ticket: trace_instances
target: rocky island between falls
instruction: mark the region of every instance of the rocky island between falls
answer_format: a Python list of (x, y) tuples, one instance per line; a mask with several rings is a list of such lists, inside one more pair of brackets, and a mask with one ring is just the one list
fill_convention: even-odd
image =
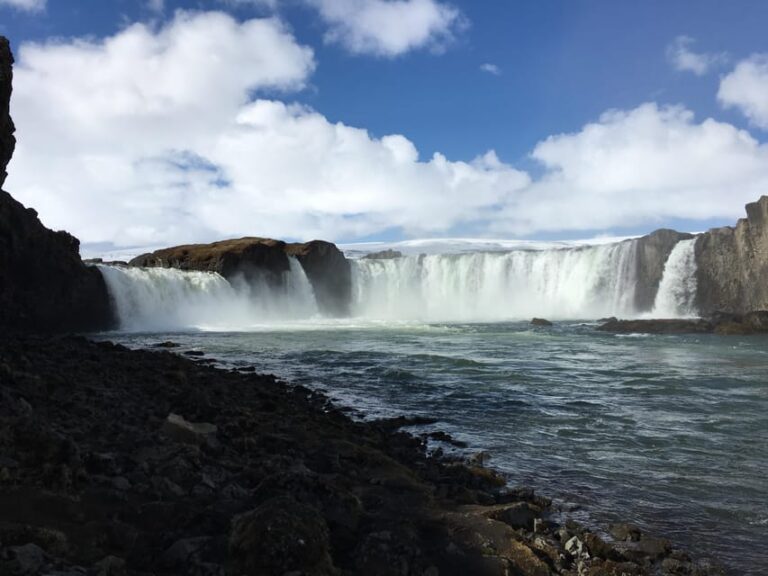
[[(122, 346), (59, 334), (102, 330), (115, 325), (115, 317), (101, 273), (81, 261), (76, 237), (44, 228), (34, 211), (0, 191), (0, 574), (101, 575), (193, 574), (198, 575), (438, 575), (606, 576), (722, 574), (724, 570), (695, 560), (668, 542), (625, 523), (593, 531), (572, 521), (556, 505), (529, 489), (508, 487), (504, 478), (478, 458), (449, 457), (443, 450), (455, 442), (445, 433), (405, 433), (401, 428), (425, 423), (404, 418), (363, 422), (353, 420), (321, 394), (256, 373), (254, 367), (225, 371), (174, 353), (172, 342), (151, 350), (130, 350)], [(279, 282), (291, 256), (304, 267), (325, 313), (347, 313), (349, 264), (334, 245), (317, 241), (299, 245), (249, 237), (210, 245), (180, 246), (140, 257), (133, 265), (216, 271), (229, 278), (251, 274), (266, 282)], [(748, 208), (748, 217), (735, 228), (712, 231), (697, 241), (701, 310), (722, 309), (742, 318), (753, 309), (767, 308), (765, 279), (768, 196)], [(667, 256), (683, 234), (660, 230), (638, 241), (637, 265), (642, 272), (637, 301), (651, 303)], [(0, 37), (0, 187), (15, 144), (9, 110), (13, 60), (7, 40)]]

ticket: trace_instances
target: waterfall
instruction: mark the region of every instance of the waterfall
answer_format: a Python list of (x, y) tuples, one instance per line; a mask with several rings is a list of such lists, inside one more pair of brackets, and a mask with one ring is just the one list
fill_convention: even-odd
[(652, 316), (656, 318), (685, 317), (692, 317), (697, 316), (695, 301), (697, 290), (695, 247), (696, 239), (681, 240), (673, 249), (666, 262), (663, 275), (655, 301)]
[(145, 268), (103, 265), (98, 266), (104, 278), (115, 306), (121, 329), (129, 331), (153, 331), (195, 328), (210, 330), (239, 330), (265, 323), (311, 318), (318, 313), (311, 285), (301, 265), (293, 258), (289, 258), (290, 270), (286, 273), (282, 287), (274, 287), (265, 283), (247, 284), (241, 280), (235, 280), (231, 283), (219, 274), (210, 272), (184, 271), (168, 268)]
[(353, 262), (354, 311), (358, 316), (388, 320), (461, 321), (486, 321), (529, 318), (536, 316), (562, 319), (591, 318), (614, 315), (626, 316), (637, 315), (634, 309), (636, 258), (636, 244), (633, 240), (609, 245), (543, 250), (518, 250), (501, 253), (496, 252), (411, 256), (388, 260), (358, 260)]

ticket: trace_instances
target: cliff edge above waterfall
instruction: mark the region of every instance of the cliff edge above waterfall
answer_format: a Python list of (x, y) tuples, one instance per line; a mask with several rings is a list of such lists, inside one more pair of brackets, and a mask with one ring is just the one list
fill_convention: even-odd
[(762, 196), (759, 200), (746, 206), (747, 218), (739, 220), (735, 227), (725, 227), (713, 229), (700, 236), (696, 244), (697, 280), (697, 306), (700, 312), (705, 315), (718, 311), (737, 313), (768, 309), (768, 196)]
[(274, 287), (284, 283), (286, 274), (290, 269), (289, 257), (294, 257), (301, 265), (313, 288), (320, 312), (333, 316), (341, 316), (348, 313), (351, 295), (351, 267), (341, 251), (332, 243), (316, 240), (310, 242), (289, 244), (279, 240), (255, 237), (246, 237), (207, 244), (185, 245), (167, 248), (139, 256), (130, 261), (131, 266), (176, 268), (186, 270), (217, 272), (229, 280), (243, 279), (253, 286), (263, 282)]
[[(96, 269), (87, 267), (79, 257), (79, 240), (65, 232), (54, 232), (43, 226), (34, 210), (23, 206), (4, 191), (0, 190), (0, 329), (8, 331), (27, 331), (46, 332), (95, 330), (110, 327), (112, 320), (109, 298), (102, 276)], [(0, 36), (0, 186), (5, 183), (6, 169), (15, 148), (14, 125), (9, 113), (12, 84), (12, 71), (13, 59), (8, 40)]]

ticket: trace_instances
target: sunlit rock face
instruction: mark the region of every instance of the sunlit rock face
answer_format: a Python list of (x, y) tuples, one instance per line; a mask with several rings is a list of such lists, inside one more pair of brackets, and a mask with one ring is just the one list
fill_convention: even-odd
[[(79, 241), (65, 231), (55, 232), (44, 227), (33, 208), (27, 209), (4, 191), (0, 191), (0, 329), (7, 331), (44, 332), (83, 331), (103, 329), (111, 326), (113, 318), (106, 286), (99, 271), (82, 263), (79, 254)], [(9, 114), (13, 60), (8, 40), (0, 36), (0, 185), (5, 183), (6, 169), (15, 147), (14, 126)]]
[(768, 196), (763, 196), (757, 201), (746, 206), (747, 218), (739, 220), (735, 227), (726, 227), (710, 230), (699, 238), (696, 245), (697, 275), (698, 286), (697, 303), (699, 310), (704, 314), (720, 311), (740, 313), (768, 309)]

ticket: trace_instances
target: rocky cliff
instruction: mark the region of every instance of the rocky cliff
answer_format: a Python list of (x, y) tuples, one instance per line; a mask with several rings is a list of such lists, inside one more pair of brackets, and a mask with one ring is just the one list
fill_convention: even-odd
[(768, 309), (768, 196), (763, 196), (757, 201), (746, 206), (747, 218), (739, 220), (735, 227), (725, 227), (713, 229), (700, 236), (696, 243), (697, 279), (698, 283), (697, 304), (700, 314), (707, 315), (717, 311), (723, 311), (742, 314), (750, 311)]
[[(0, 189), (0, 331), (34, 331), (38, 332), (83, 331), (107, 328), (113, 323), (108, 294), (102, 277), (97, 269), (88, 267), (81, 261), (79, 254), (79, 241), (68, 233), (51, 231), (43, 226), (34, 210), (26, 208)], [(7, 39), (0, 37), (0, 186), (5, 182), (6, 168), (14, 150), (14, 126), (9, 113), (13, 59)]]
[(692, 234), (682, 233), (667, 229), (661, 229), (636, 240), (636, 268), (635, 272), (637, 280), (635, 296), (635, 305), (637, 310), (643, 312), (652, 311), (663, 275), (666, 263), (675, 245), (682, 240), (693, 238)]
[(217, 272), (229, 280), (243, 279), (253, 287), (265, 282), (272, 286), (280, 286), (285, 280), (290, 267), (289, 257), (295, 257), (303, 268), (313, 288), (319, 309), (325, 314), (333, 316), (345, 315), (348, 311), (351, 294), (351, 268), (343, 253), (333, 244), (318, 240), (306, 243), (287, 244), (283, 241), (254, 237), (247, 237), (206, 244), (185, 245), (160, 250), (134, 258), (130, 263), (134, 266), (151, 267), (170, 267), (185, 270), (195, 270)]

